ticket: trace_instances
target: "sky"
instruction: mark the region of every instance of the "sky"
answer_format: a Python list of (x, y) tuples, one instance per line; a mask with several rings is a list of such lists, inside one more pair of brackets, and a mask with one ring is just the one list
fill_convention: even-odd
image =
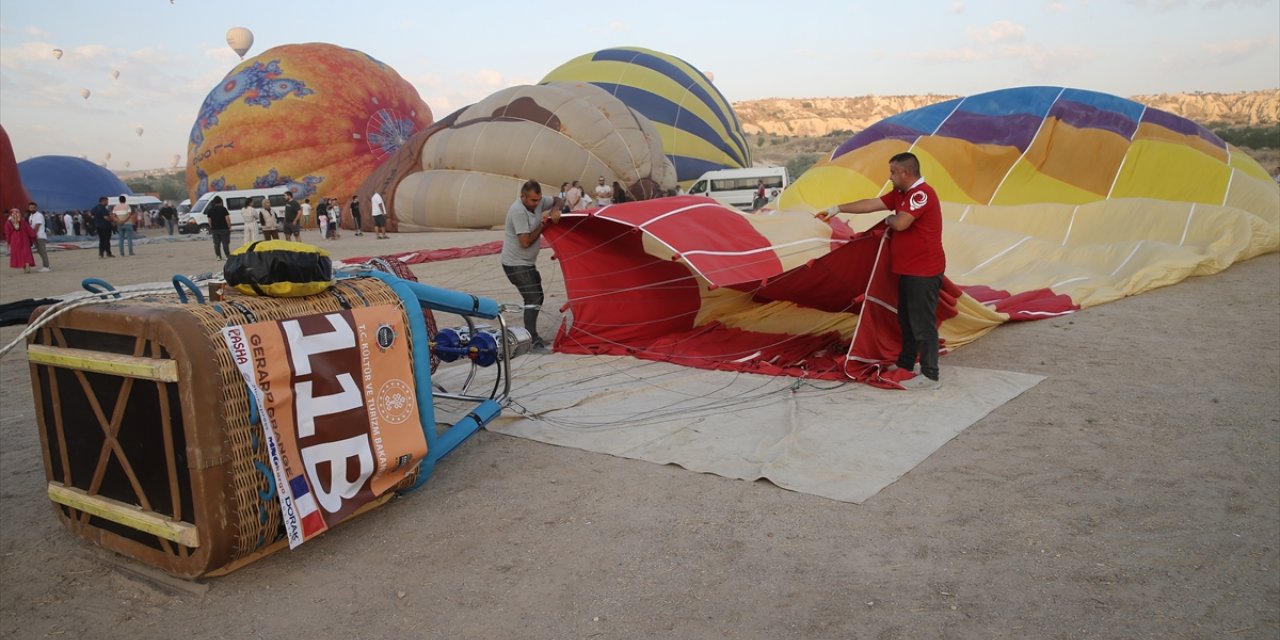
[(571, 58), (607, 47), (638, 46), (671, 54), (714, 76), (716, 86), (730, 102), (753, 99), (926, 94), (966, 95), (1025, 85), (1069, 86), (1123, 96), (1196, 91), (1225, 92), (1280, 89), (1280, 0), (920, 0), (905, 2), (791, 0), (786, 2), (645, 0), (611, 16), (606, 3), (489, 0), (484, 2), (219, 0), (0, 0), (0, 123), (9, 134), (18, 160), (48, 154), (82, 156), (118, 171), (168, 167), (185, 164), (188, 135), (203, 99), (240, 60), (226, 44), (226, 30), (240, 25), (255, 33), (250, 57), (282, 44), (325, 42), (356, 49), (389, 65), (416, 88), (438, 118), (510, 85), (533, 84)]

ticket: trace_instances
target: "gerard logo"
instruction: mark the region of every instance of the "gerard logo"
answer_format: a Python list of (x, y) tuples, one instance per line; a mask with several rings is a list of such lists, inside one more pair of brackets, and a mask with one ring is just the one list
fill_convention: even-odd
[(911, 195), (909, 199), (910, 209), (912, 211), (918, 210), (927, 204), (928, 197), (926, 193), (922, 191), (917, 191)]

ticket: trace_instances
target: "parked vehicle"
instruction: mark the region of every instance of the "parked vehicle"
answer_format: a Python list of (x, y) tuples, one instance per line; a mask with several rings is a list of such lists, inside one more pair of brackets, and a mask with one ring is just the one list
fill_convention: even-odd
[(221, 196), (230, 214), (229, 220), (232, 231), (243, 230), (243, 209), (251, 207), (258, 198), (267, 198), (278, 220), (283, 221), (285, 198), (288, 188), (283, 186), (267, 188), (208, 192), (201, 196), (192, 204), (189, 213), (180, 214), (180, 233), (208, 233), (208, 219), (204, 212), (215, 196)]
[(756, 167), (748, 168), (708, 171), (698, 178), (688, 191), (688, 195), (701, 195), (713, 198), (724, 204), (748, 211), (758, 209), (756, 201), (759, 183), (763, 182), (768, 200), (775, 197), (790, 183), (786, 167)]

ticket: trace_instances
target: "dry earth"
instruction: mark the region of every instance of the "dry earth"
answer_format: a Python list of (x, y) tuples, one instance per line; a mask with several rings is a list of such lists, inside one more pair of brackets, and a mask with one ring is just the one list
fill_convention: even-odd
[[(1277, 638), (1280, 625), (1280, 254), (1270, 254), (1207, 277), (1053, 320), (1006, 326), (942, 360), (946, 364), (1018, 370), (1048, 376), (1045, 381), (977, 423), (864, 505), (846, 504), (782, 490), (765, 482), (749, 483), (482, 432), (445, 459), (424, 488), (290, 552), (280, 552), (231, 575), (180, 589), (144, 578), (63, 530), (47, 501), (27, 366), (19, 352), (0, 362), (0, 636), (15, 638), (865, 638)], [(56, 253), (53, 274), (0, 274), (0, 302), (74, 290), (84, 276), (99, 275), (121, 285), (218, 268), (207, 243), (141, 245), (138, 258), (98, 261), (93, 250)], [(510, 300), (514, 295), (498, 273), (496, 255), (416, 266), (422, 281)], [(396, 236), (390, 243), (348, 236), (327, 245), (338, 257), (428, 247), (468, 246), (500, 237), (493, 231)], [(562, 281), (547, 261), (553, 308), (564, 301)], [(18, 331), (0, 330), (5, 343)]]

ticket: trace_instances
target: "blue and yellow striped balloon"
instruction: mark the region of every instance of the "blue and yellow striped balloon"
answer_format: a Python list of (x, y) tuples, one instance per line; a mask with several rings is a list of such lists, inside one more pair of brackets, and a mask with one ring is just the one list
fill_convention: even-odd
[(555, 69), (542, 79), (541, 84), (556, 82), (589, 83), (608, 91), (629, 107), (648, 118), (661, 135), (664, 151), (675, 167), (678, 181), (685, 183), (694, 180), (707, 171), (751, 166), (750, 150), (740, 124), (730, 104), (703, 73), (677, 57), (638, 47), (620, 47), (605, 49), (577, 57)]

